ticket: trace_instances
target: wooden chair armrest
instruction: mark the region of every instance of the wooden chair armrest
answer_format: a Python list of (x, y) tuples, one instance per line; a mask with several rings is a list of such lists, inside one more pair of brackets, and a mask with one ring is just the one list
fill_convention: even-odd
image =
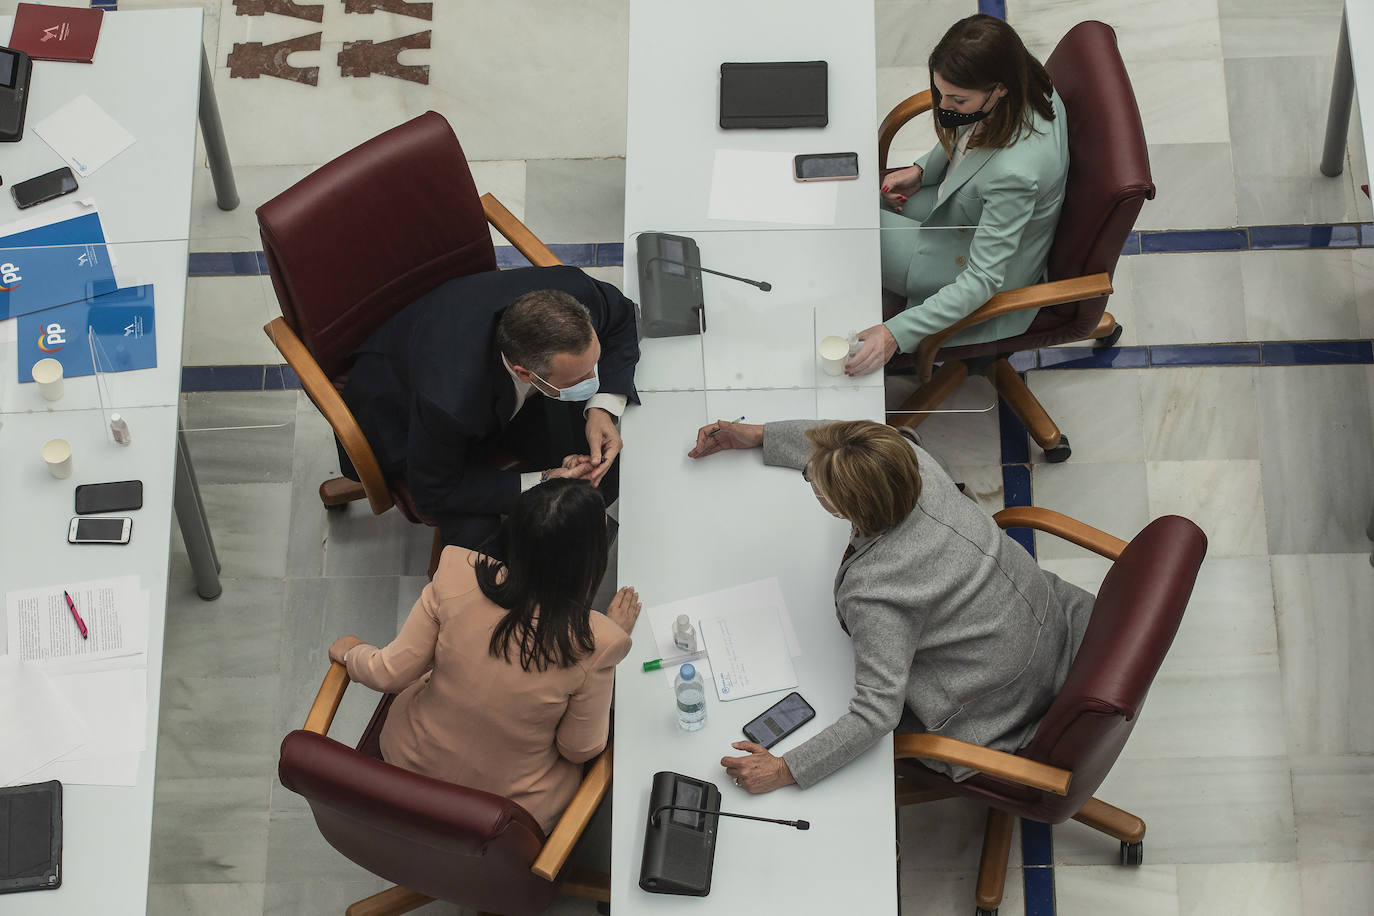
[(920, 758), (937, 760), (978, 770), (989, 775), (1062, 796), (1067, 794), (1072, 775), (1069, 771), (952, 738), (926, 733), (896, 735), (894, 741), (894, 759)]
[(583, 833), (610, 786), (612, 774), (613, 745), (609, 743), (586, 773), (576, 793), (551, 833), (531, 868), (534, 874), (550, 881), (554, 880), (562, 869), (574, 846)]
[(993, 517), (1001, 528), (1029, 528), (1050, 533), (1115, 561), (1127, 545), (1127, 541), (1118, 538), (1054, 510), (1032, 506), (1006, 508), (997, 512)]
[(491, 194), (487, 193), (481, 196), (481, 202), (488, 222), (536, 267), (558, 266), (562, 262), (512, 213)]
[(879, 130), (879, 172), (887, 168), (887, 157), (892, 141), (899, 130), (914, 117), (930, 109), (933, 104), (932, 93), (928, 90), (924, 90), (906, 99), (893, 108), (883, 120)]
[(350, 680), (345, 666), (332, 661), (308, 714), (303, 729), (323, 736), (327, 734)]
[(302, 382), (302, 387), (338, 437), (358, 473), (373, 512), (378, 515), (388, 510), (394, 503), (389, 487), (373, 452), (351, 412), (331, 382), (284, 318), (278, 317), (264, 326), (264, 331)]
[(1038, 284), (1005, 291), (995, 295), (974, 311), (946, 328), (924, 337), (918, 346), (916, 358), (918, 376), (923, 383), (930, 380), (936, 355), (949, 339), (962, 330), (985, 321), (1019, 311), (1073, 302), (1110, 294), (1113, 290), (1109, 276), (1106, 272), (1092, 275)]

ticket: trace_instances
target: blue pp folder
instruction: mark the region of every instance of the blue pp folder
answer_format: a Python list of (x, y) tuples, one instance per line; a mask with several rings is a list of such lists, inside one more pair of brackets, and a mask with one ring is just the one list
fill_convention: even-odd
[(32, 381), (32, 367), (38, 360), (49, 357), (60, 360), (65, 378), (93, 375), (92, 349), (101, 372), (117, 372), (156, 367), (156, 350), (153, 285), (144, 285), (122, 289), (94, 298), (20, 316), (18, 322), (18, 370), (20, 383)]
[(117, 287), (98, 213), (91, 212), (54, 223), (0, 237), (0, 320), (6, 319), (113, 292)]

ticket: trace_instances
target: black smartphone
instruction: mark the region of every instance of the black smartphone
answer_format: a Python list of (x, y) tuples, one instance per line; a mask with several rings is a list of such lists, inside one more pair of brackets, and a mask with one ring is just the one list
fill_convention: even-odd
[(851, 153), (807, 154), (794, 156), (794, 179), (798, 181), (816, 181), (856, 179), (859, 175), (858, 155)]
[(10, 189), (17, 208), (24, 209), (45, 202), (75, 191), (78, 187), (77, 181), (69, 167), (62, 167), (51, 172), (14, 184)]
[(143, 483), (139, 480), (124, 481), (81, 485), (75, 488), (75, 512), (79, 515), (84, 515), (141, 509), (143, 502)]
[(798, 693), (794, 691), (772, 706), (759, 716), (744, 726), (743, 731), (748, 740), (769, 748), (815, 717), (815, 710)]
[(132, 520), (126, 517), (109, 517), (91, 518), (72, 518), (69, 527), (68, 542), (74, 544), (94, 543), (107, 544), (127, 544), (130, 540)]

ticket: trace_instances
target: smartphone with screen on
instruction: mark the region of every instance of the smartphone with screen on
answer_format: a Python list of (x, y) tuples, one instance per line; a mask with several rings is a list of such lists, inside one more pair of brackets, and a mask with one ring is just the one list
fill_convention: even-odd
[(76, 544), (98, 543), (103, 544), (127, 544), (130, 539), (132, 520), (126, 517), (81, 517), (71, 519), (68, 537), (69, 543)]
[(75, 512), (79, 515), (100, 514), (119, 511), (136, 510), (141, 509), (143, 502), (143, 484), (139, 479), (114, 482), (80, 485), (75, 488)]
[(748, 739), (768, 749), (792, 733), (815, 716), (815, 710), (795, 690), (744, 726), (743, 731)]
[(858, 156), (852, 153), (806, 154), (794, 156), (794, 179), (798, 181), (820, 181), (857, 179), (859, 175)]
[(51, 172), (11, 185), (11, 193), (17, 207), (22, 210), (78, 190), (78, 184), (70, 168), (62, 167)]

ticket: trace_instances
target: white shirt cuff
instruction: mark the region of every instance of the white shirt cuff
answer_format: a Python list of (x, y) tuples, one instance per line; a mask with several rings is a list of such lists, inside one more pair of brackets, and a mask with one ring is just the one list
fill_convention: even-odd
[(584, 418), (591, 408), (602, 408), (616, 418), (622, 417), (627, 405), (627, 396), (619, 394), (599, 393), (590, 397), (584, 410)]
[(534, 471), (532, 472), (522, 472), (520, 476), (520, 489), (522, 493), (541, 483), (542, 471)]

